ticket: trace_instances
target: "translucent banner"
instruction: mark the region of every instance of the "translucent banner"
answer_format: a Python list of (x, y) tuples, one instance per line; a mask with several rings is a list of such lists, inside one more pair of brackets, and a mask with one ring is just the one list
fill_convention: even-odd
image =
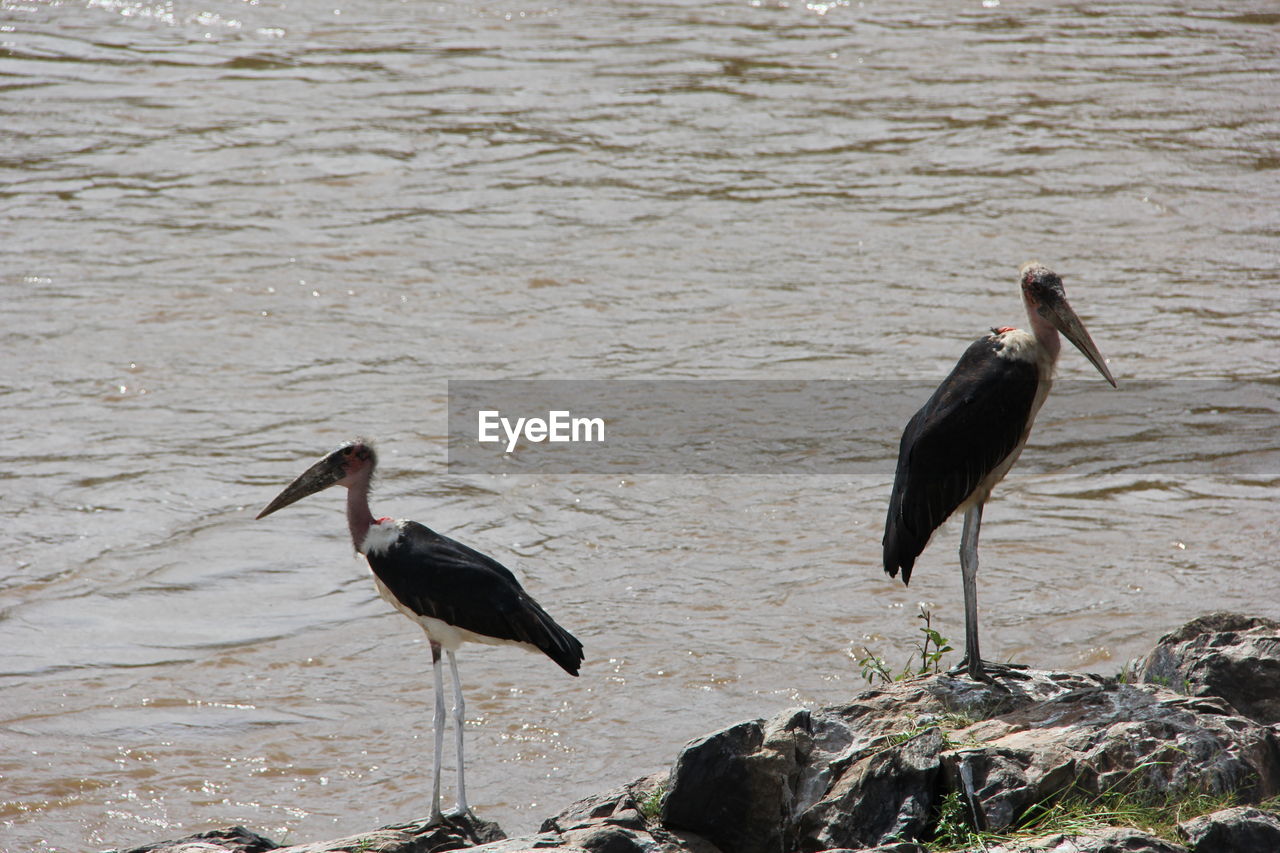
[[(862, 380), (764, 381), (738, 380), (450, 380), (448, 466), (452, 473), (711, 474), (812, 474), (892, 476), (902, 430), (912, 415), (932, 394), (937, 382)], [(1142, 469), (1154, 472), (1280, 476), (1280, 379), (1206, 381), (1122, 381), (1118, 390), (1099, 380), (1058, 381), (1037, 420), (1018, 470), (1054, 471), (1082, 465), (1093, 471)]]

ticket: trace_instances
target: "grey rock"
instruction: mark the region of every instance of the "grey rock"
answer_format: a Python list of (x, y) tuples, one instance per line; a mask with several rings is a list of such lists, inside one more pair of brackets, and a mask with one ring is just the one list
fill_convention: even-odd
[(664, 848), (647, 832), (640, 832), (614, 825), (603, 824), (571, 831), (563, 834), (563, 841), (569, 845), (594, 853), (657, 853)]
[[(1188, 853), (1186, 848), (1134, 829), (1126, 828), (1112, 828), (1086, 834), (1053, 834), (1030, 840), (1006, 843), (985, 848), (975, 848), (974, 853), (1033, 853)], [(1225, 848), (1217, 853), (1229, 853)]]
[(671, 775), (671, 785), (662, 810), (662, 825), (696, 833), (723, 850), (735, 853), (782, 853), (802, 756), (808, 754), (810, 716), (808, 710), (790, 710), (769, 721), (751, 720), (690, 743), (679, 756)]
[[(420, 848), (411, 834), (395, 830), (381, 829), (336, 839), (281, 848), (289, 853), (358, 853), (415, 853), (420, 849), (437, 849), (428, 844)], [(438, 849), (453, 850), (459, 847), (446, 846)]]
[(1280, 621), (1227, 613), (1214, 613), (1194, 620), (1162, 638), (1151, 653), (1135, 668), (1135, 681), (1159, 684), (1188, 695), (1221, 697), (1245, 717), (1267, 724), (1280, 723)]
[(1187, 841), (1194, 853), (1221, 853), (1226, 850), (1235, 853), (1277, 853), (1280, 849), (1280, 814), (1251, 807), (1234, 807), (1196, 818), (1179, 825), (1179, 832)]
[(653, 797), (660, 795), (669, 778), (669, 773), (663, 772), (639, 778), (629, 783), (589, 797), (572, 804), (557, 814), (546, 819), (541, 826), (540, 832), (564, 832), (602, 822), (638, 830), (646, 830), (649, 825), (643, 815)]
[[(1274, 719), (1272, 697), (1280, 692), (1268, 661), (1280, 660), (1280, 623), (1215, 613), (1166, 636), (1142, 669), (1148, 680), (1186, 687), (1188, 696), (1151, 684), (1121, 684), (1098, 676), (1034, 671), (1020, 666), (992, 666), (990, 684), (938, 674), (866, 690), (842, 704), (743, 722), (689, 743), (669, 774), (655, 774), (579, 801), (546, 820), (539, 834), (506, 840), (497, 827), (471, 818), (432, 828), (416, 822), (323, 843), (283, 848), (239, 828), (128, 851), (135, 853), (421, 853), (465, 848), (488, 853), (551, 849), (589, 853), (814, 853), (869, 849), (884, 853), (921, 853), (945, 797), (961, 794), (979, 828), (1005, 832), (1034, 805), (1066, 796), (1094, 797), (1122, 791), (1175, 800), (1188, 794), (1232, 795), (1249, 804), (1280, 793), (1280, 726), (1258, 721)], [(1280, 815), (1242, 807), (1183, 824), (1186, 848), (1127, 827), (1072, 835), (1055, 833), (990, 847), (991, 853), (1250, 853), (1280, 853)], [(661, 821), (653, 817), (661, 798)]]
[[(1106, 683), (1098, 676), (1042, 672), (1019, 667), (995, 667), (995, 685), (942, 675), (914, 679), (864, 691), (849, 703), (809, 712), (794, 708), (768, 720), (747, 721), (690, 743), (678, 758), (662, 813), (662, 825), (694, 832), (730, 853), (773, 853), (793, 849), (812, 851), (856, 845), (864, 847), (918, 837), (923, 833), (939, 795), (941, 734), (922, 735), (942, 722), (949, 728)], [(896, 779), (901, 773), (912, 777), (914, 787)]]
[(130, 849), (122, 853), (227, 853), (261, 853), (278, 849), (280, 845), (239, 825), (209, 831), (173, 841), (160, 842)]
[[(928, 853), (928, 850), (913, 841), (896, 841), (892, 844), (882, 844), (877, 847), (864, 847), (856, 848), (856, 853)], [(834, 847), (821, 852), (824, 853), (855, 853), (855, 848), (847, 847)]]
[(426, 820), (388, 826), (370, 832), (329, 841), (278, 848), (277, 853), (431, 853), (471, 848), (477, 845), (507, 838), (496, 823), (485, 821), (471, 814), (446, 816), (442, 823), (432, 825)]
[[(645, 817), (646, 811), (652, 811), (654, 798), (660, 795), (667, 785), (669, 774), (664, 772), (637, 779), (630, 783), (577, 802), (543, 822), (539, 838), (552, 839), (555, 846), (589, 851), (593, 853), (721, 853), (712, 844), (693, 834), (664, 827)], [(486, 849), (486, 853), (508, 853), (505, 849)]]
[(1173, 797), (1190, 792), (1221, 794), (1236, 792), (1247, 799), (1260, 799), (1280, 791), (1280, 738), (1275, 730), (1238, 716), (1220, 700), (1182, 697), (1160, 689), (1113, 684), (1077, 691), (958, 730), (950, 737), (959, 746), (942, 757), (953, 787), (972, 793), (987, 828), (999, 832), (1011, 826), (1029, 806), (1064, 793), (1088, 795), (1138, 790)]
[(934, 726), (900, 744), (875, 752), (859, 761), (843, 774), (822, 799), (801, 815), (797, 823), (798, 847), (807, 853), (838, 847), (870, 847), (891, 841), (919, 839), (926, 834), (939, 798), (940, 759), (945, 743), (941, 730)]
[(502, 840), (470, 848), (468, 853), (522, 853), (529, 850), (555, 849), (572, 851), (580, 848), (567, 847), (564, 843), (562, 836), (557, 833), (539, 833), (534, 835)]

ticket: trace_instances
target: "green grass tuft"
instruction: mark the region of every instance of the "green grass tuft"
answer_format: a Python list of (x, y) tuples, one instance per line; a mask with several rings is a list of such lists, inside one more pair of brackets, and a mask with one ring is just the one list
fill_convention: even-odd
[(651, 821), (659, 819), (667, 792), (667, 785), (658, 785), (647, 794), (639, 803), (639, 809), (644, 818)]
[[(1142, 792), (1110, 792), (1093, 796), (1074, 794), (1035, 806), (1028, 810), (1012, 831), (1001, 833), (981, 832), (974, 829), (968, 805), (958, 790), (948, 793), (939, 807), (934, 839), (925, 846), (932, 853), (950, 853), (963, 850), (982, 850), (994, 845), (1020, 842), (1051, 835), (1082, 835), (1115, 827), (1129, 827), (1171, 842), (1181, 842), (1177, 832), (1178, 825), (1194, 818), (1240, 804), (1235, 793), (1219, 794), (1189, 791), (1179, 795), (1157, 796)], [(1265, 811), (1280, 812), (1280, 797), (1274, 797), (1256, 806)]]

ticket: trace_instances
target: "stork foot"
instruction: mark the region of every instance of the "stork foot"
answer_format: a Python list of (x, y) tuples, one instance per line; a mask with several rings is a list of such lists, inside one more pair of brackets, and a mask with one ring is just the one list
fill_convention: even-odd
[(432, 850), (447, 850), (460, 849), (502, 840), (507, 838), (497, 823), (484, 820), (469, 812), (462, 814), (449, 812), (442, 814), (437, 808), (432, 815), (424, 821), (416, 821), (411, 823), (391, 825), (383, 828), (403, 831), (415, 836), (415, 849)]
[(502, 840), (507, 837), (499, 826), (469, 810), (465, 812), (436, 812), (425, 820), (412, 821), (408, 824), (393, 824), (382, 828), (402, 831), (431, 841), (424, 847), (419, 843), (420, 849), (439, 850), (461, 849), (455, 844), (451, 847), (440, 847), (440, 841), (466, 841), (468, 847)]
[(465, 810), (457, 809), (446, 813), (444, 818), (446, 827), (456, 834), (458, 838), (464, 839), (472, 845), (480, 845), (506, 839), (506, 835), (497, 823), (480, 818), (467, 807)]
[(1004, 681), (1008, 680), (1019, 681), (1026, 681), (1029, 677), (1025, 674), (1029, 668), (1025, 665), (1009, 663), (996, 663), (979, 660), (975, 664), (966, 656), (957, 666), (948, 671), (948, 675), (955, 677), (966, 676), (975, 681), (980, 682), (1005, 693), (1013, 693), (1012, 689)]
[(955, 676), (966, 675), (970, 678), (987, 684), (996, 685), (995, 679), (987, 670), (988, 665), (979, 658), (972, 658), (966, 655), (957, 666), (948, 671), (949, 675)]
[(426, 818), (398, 824), (390, 824), (381, 828), (399, 830), (415, 834), (420, 834), (430, 830), (437, 831), (447, 827), (449, 822), (440, 810), (436, 809)]

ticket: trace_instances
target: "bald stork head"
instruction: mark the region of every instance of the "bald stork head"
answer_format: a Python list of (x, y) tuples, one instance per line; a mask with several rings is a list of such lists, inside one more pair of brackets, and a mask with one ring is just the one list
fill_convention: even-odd
[(376, 466), (376, 455), (371, 445), (361, 438), (345, 443), (311, 466), (291, 483), (264, 508), (255, 518), (260, 519), (305, 497), (335, 485), (349, 487), (358, 484), (366, 485)]
[(1020, 280), (1024, 301), (1035, 326), (1036, 317), (1041, 318), (1066, 337), (1098, 370), (1113, 387), (1117, 385), (1104, 360), (1083, 324), (1067, 301), (1061, 278), (1054, 272), (1038, 262), (1024, 264), (1020, 272)]

